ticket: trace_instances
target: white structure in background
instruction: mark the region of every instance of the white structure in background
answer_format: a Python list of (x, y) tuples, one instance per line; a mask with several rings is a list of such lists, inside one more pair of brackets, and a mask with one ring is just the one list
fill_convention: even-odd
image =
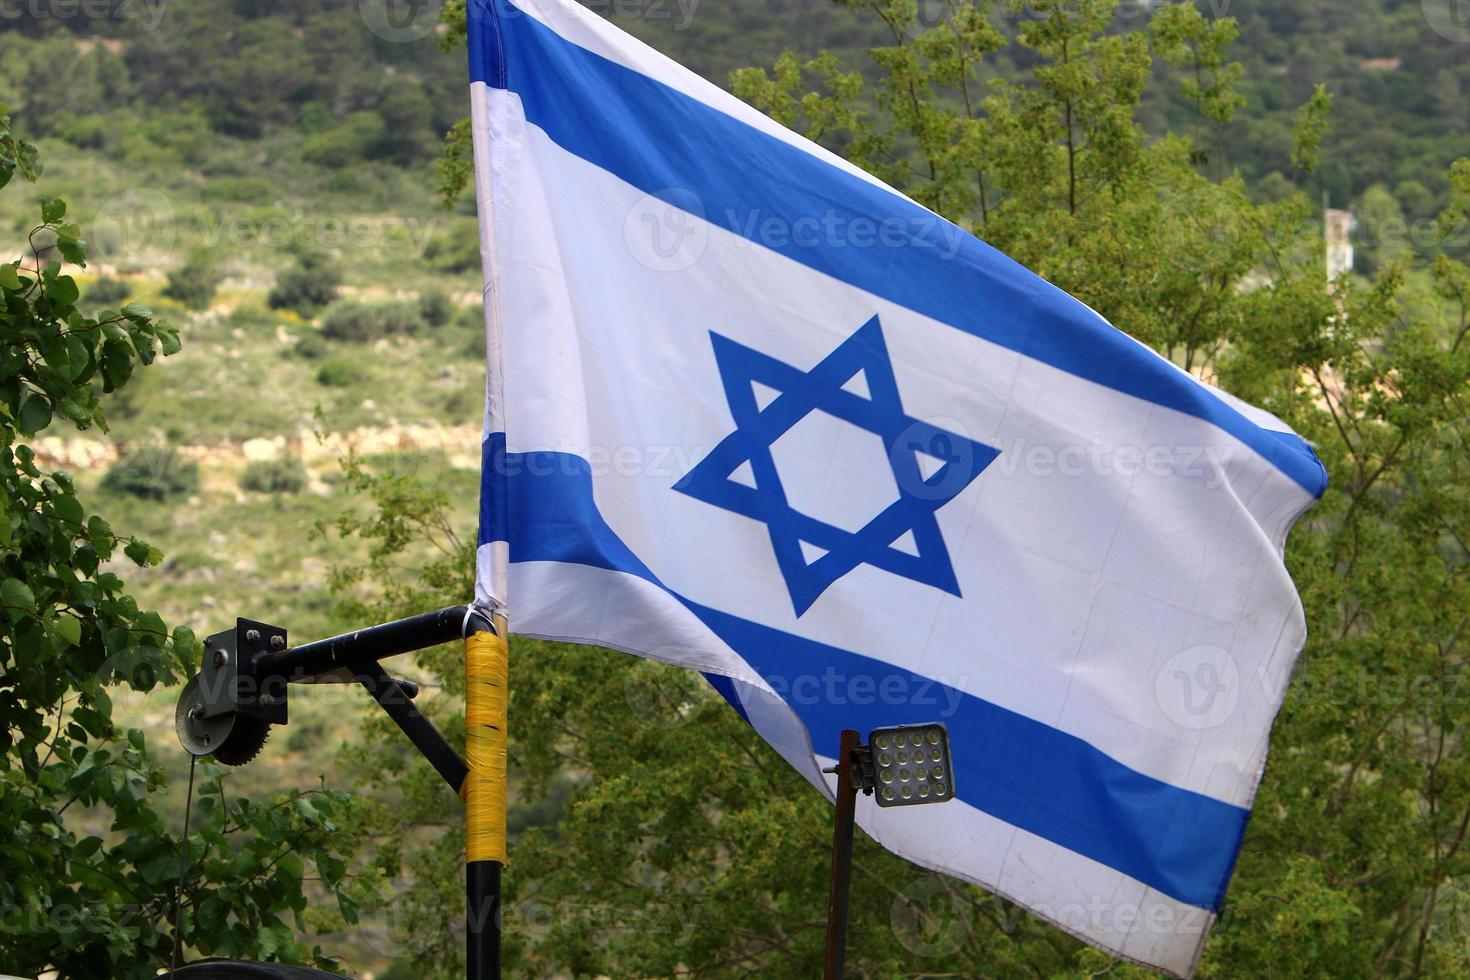
[(1351, 236), (1356, 227), (1356, 220), (1349, 211), (1327, 208), (1325, 212), (1325, 224), (1327, 275), (1330, 282), (1336, 279), (1341, 275), (1353, 271), (1355, 256)]

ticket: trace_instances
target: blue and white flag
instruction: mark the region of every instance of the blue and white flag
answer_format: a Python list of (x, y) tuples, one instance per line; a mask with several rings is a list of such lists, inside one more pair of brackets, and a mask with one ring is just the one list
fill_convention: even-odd
[(951, 735), (956, 799), (942, 805), (881, 810), (860, 796), (858, 822), (876, 841), (915, 863), (989, 888), (1111, 953), (1181, 975), (1192, 971), (1225, 893), (1265, 762), (1270, 728), (1305, 636), (1304, 613), (1282, 559), (1288, 530), (1325, 490), (1326, 474), (1311, 448), (1277, 420), (1197, 381), (1012, 260), (827, 151), (796, 135), (568, 0), (470, 0), (473, 121), (491, 354), (478, 601), (507, 613), (515, 633), (613, 648), (702, 671), (789, 763), (827, 795), (841, 730), (943, 721)]

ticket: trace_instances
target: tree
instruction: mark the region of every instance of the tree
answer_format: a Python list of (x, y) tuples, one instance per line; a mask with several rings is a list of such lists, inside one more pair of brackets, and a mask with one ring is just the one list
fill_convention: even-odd
[(332, 303), (338, 293), (342, 279), (341, 270), (327, 254), (311, 249), (302, 249), (297, 254), (293, 265), (282, 271), (268, 297), (270, 309), (291, 309), (306, 317), (312, 317)]
[[(340, 792), (287, 793), (259, 803), (229, 798), (221, 771), (205, 765), (196, 831), (186, 839), (171, 834), (161, 804), (168, 777), (150, 756), (143, 731), (121, 729), (113, 720), (110, 690), (151, 691), (192, 674), (203, 648), (186, 626), (170, 630), (156, 613), (140, 609), (115, 569), (125, 560), (142, 569), (158, 565), (164, 556), (144, 541), (120, 535), (82, 503), (70, 474), (43, 471), (28, 441), (62, 421), (82, 429), (105, 428), (104, 396), (126, 385), (135, 371), (179, 350), (178, 331), (136, 303), (90, 315), (81, 311), (78, 287), (59, 260), (0, 264), (0, 527), (0, 867), (0, 961), (7, 970), (68, 978), (151, 977), (172, 958), (176, 915), (183, 945), (203, 953), (329, 963), (325, 955), (295, 942), (307, 899), (302, 875), (309, 865), (350, 915), (357, 886), (346, 875), (352, 838), (334, 835), (333, 823), (349, 820), (353, 803)], [(85, 245), (61, 200), (46, 200), (31, 239), (48, 232), (66, 263), (85, 265)], [(37, 175), (36, 150), (12, 134), (9, 115), (0, 106), (0, 186)]]
[[(1239, 68), (1224, 57), (1230, 28), (1160, 4), (1152, 31), (1116, 29), (1111, 0), (1039, 0), (1004, 5), (1019, 27), (1011, 46), (984, 22), (989, 4), (948, 3), (941, 23), (922, 22), (914, 0), (840, 0), (876, 18), (890, 40), (872, 51), (877, 86), (836, 58), (783, 56), (772, 69), (739, 71), (731, 81), (742, 98), (861, 164), (1045, 275), (1189, 370), (1275, 412), (1316, 444), (1335, 482), (1287, 551), (1313, 630), (1273, 740), (1273, 757), (1223, 916), (1200, 975), (1454, 976), (1470, 968), (1466, 931), (1470, 766), (1463, 744), (1470, 714), (1463, 683), (1470, 618), (1466, 403), (1470, 385), (1470, 267), (1441, 256), (1427, 273), (1435, 295), (1428, 321), (1407, 318), (1405, 269), (1391, 265), (1371, 284), (1325, 281), (1319, 216), (1307, 195), (1287, 193), (1257, 205), (1241, 175), (1200, 164), (1203, 147), (1183, 134), (1150, 139), (1136, 120), (1157, 58), (1189, 71), (1177, 112), (1200, 114), (1199, 139), (1228, 146)], [(520, 797), (530, 800), (573, 773), (571, 796), (555, 822), (520, 835), (511, 852), (508, 944), (525, 972), (811, 976), (819, 963), (829, 810), (692, 677), (616, 654), (515, 640), (510, 748)], [(859, 840), (850, 965), (857, 975), (1142, 976), (981, 891), (923, 873)], [(443, 505), (398, 488), (360, 528), (374, 531), (380, 554), (411, 555), (423, 529), (446, 525)], [(1297, 182), (1314, 181), (1332, 100), (1308, 86), (1294, 129), (1273, 152), (1294, 162)], [(1470, 215), (1470, 160), (1455, 166), (1446, 236)], [(982, 80), (1002, 54), (1034, 66), (1031, 84)], [(413, 600), (463, 599), (468, 584), (448, 581)], [(451, 197), (464, 166), (453, 142), (445, 175)]]

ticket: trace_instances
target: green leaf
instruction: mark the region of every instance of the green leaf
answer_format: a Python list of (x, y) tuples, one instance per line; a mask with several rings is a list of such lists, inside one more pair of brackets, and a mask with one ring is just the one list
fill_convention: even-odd
[(13, 290), (19, 290), (22, 286), (20, 278), (17, 272), (17, 267), (14, 263), (8, 264), (0, 265), (0, 287)]
[(82, 632), (82, 626), (78, 620), (66, 615), (61, 615), (52, 626), (51, 632), (67, 646), (76, 646), (80, 643)]
[(181, 343), (178, 329), (171, 324), (159, 321), (156, 325), (162, 351), (165, 356), (171, 356), (179, 352), (181, 348)]
[(51, 404), (44, 396), (32, 392), (26, 399), (22, 406), (17, 419), (17, 425), (23, 434), (32, 435), (41, 431), (51, 424), (53, 414)]
[(164, 558), (163, 553), (145, 542), (135, 540), (127, 544), (124, 549), (125, 554), (137, 564), (143, 567), (157, 566)]
[(58, 239), (56, 245), (58, 250), (66, 261), (74, 265), (82, 267), (86, 267), (86, 243), (77, 239)]
[(80, 526), (85, 518), (84, 508), (74, 495), (67, 493), (63, 493), (53, 497), (52, 505), (57, 517), (62, 520)]
[(11, 578), (0, 582), (0, 602), (13, 611), (17, 609), (27, 612), (35, 612), (36, 602), (34, 594), (28, 585), (20, 580)]
[(46, 289), (46, 297), (53, 307), (59, 309), (74, 306), (81, 296), (74, 280), (69, 276), (60, 276)]
[(42, 218), (45, 223), (50, 224), (60, 221), (66, 214), (67, 206), (64, 200), (57, 198), (48, 198), (42, 202)]

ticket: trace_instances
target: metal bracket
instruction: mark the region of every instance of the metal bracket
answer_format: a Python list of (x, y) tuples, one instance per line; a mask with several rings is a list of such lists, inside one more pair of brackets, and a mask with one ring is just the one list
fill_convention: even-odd
[(854, 752), (852, 758), (853, 777), (854, 787), (861, 790), (865, 795), (873, 796), (877, 785), (876, 769), (871, 745), (860, 745)]
[(284, 677), (258, 676), (255, 664), (266, 655), (283, 651), (288, 647), (287, 631), (282, 628), (241, 618), (233, 630), (216, 634), (206, 639), (204, 660), (200, 677), (200, 687), (203, 718), (212, 718), (224, 714), (235, 713), (276, 725), (286, 725), (288, 718), (288, 680)]

